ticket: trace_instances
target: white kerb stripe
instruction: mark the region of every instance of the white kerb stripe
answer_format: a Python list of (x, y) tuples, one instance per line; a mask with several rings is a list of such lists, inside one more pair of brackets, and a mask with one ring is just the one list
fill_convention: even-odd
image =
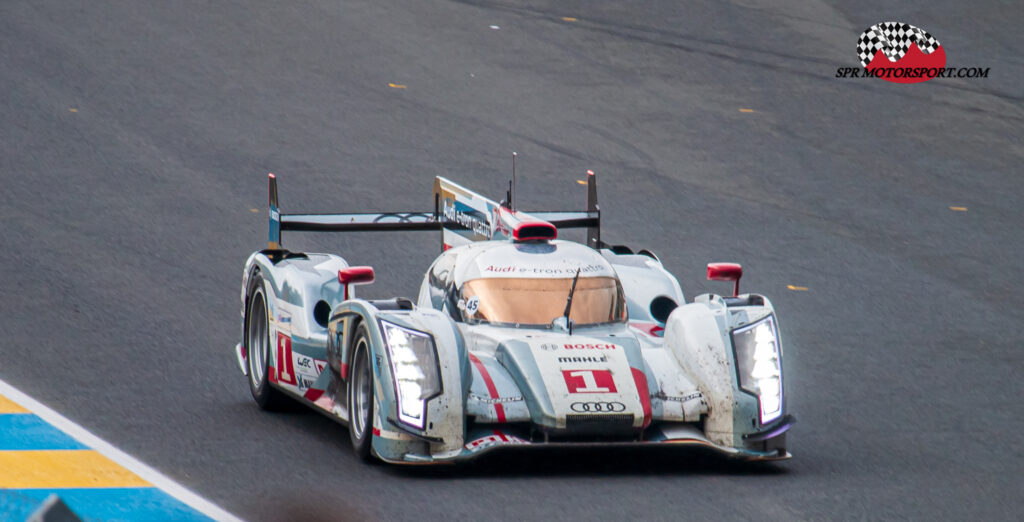
[(219, 521), (242, 521), (240, 519), (181, 485), (160, 472), (117, 448), (7, 383), (0, 378), (0, 394), (27, 409), (47, 422), (147, 481), (187, 505), (207, 516)]

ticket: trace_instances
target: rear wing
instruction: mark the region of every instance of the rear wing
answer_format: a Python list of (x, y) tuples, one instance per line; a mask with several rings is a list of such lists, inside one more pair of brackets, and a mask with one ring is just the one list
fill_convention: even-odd
[(277, 181), (275, 174), (269, 174), (269, 219), (268, 248), (274, 250), (282, 249), (282, 231), (329, 232), (400, 231), (441, 230), (443, 250), (475, 241), (498, 239), (526, 240), (555, 238), (555, 234), (545, 237), (537, 236), (545, 226), (552, 231), (571, 228), (587, 228), (587, 245), (599, 249), (603, 244), (600, 240), (600, 212), (597, 200), (596, 175), (588, 170), (587, 182), (587, 209), (580, 211), (517, 211), (473, 192), (443, 177), (436, 177), (434, 183), (433, 211), (421, 212), (416, 211), (406, 212), (304, 214), (281, 214), (279, 208)]

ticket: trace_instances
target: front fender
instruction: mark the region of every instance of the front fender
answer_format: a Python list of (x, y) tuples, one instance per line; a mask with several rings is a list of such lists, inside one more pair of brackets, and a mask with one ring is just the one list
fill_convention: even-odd
[(758, 402), (756, 397), (740, 389), (730, 333), (734, 328), (757, 321), (774, 312), (770, 302), (761, 295), (746, 301), (759, 303), (730, 306), (719, 296), (701, 295), (694, 302), (679, 307), (669, 316), (665, 332), (665, 344), (679, 365), (694, 381), (708, 402), (708, 412), (704, 426), (706, 436), (715, 443), (733, 447), (744, 447), (744, 435), (752, 434), (760, 430)]
[[(370, 337), (378, 419), (374, 419), (375, 433), (373, 449), (382, 459), (390, 461), (409, 461), (427, 457), (441, 458), (461, 452), (465, 436), (465, 407), (470, 379), (470, 369), (468, 355), (460, 332), (450, 317), (436, 310), (419, 308), (408, 311), (379, 310), (369, 301), (354, 299), (342, 303), (335, 308), (329, 325), (330, 349), (342, 370), (346, 370), (351, 361), (351, 343), (357, 324), (365, 324)], [(398, 420), (395, 388), (380, 320), (431, 334), (434, 340), (441, 378), (442, 394), (427, 401), (426, 426), (422, 430), (403, 424)], [(347, 378), (347, 371), (341, 371), (343, 378)]]

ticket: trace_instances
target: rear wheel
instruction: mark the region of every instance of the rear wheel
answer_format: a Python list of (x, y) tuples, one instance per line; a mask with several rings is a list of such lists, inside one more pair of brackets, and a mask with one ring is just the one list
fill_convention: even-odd
[(353, 345), (353, 353), (348, 385), (349, 430), (353, 448), (357, 455), (364, 460), (370, 460), (374, 411), (374, 398), (373, 373), (370, 361), (369, 336), (365, 325), (359, 325)]
[(269, 410), (277, 410), (285, 408), (288, 404), (286, 396), (281, 392), (270, 385), (268, 370), (271, 350), (267, 301), (262, 278), (257, 271), (250, 279), (249, 303), (246, 313), (246, 333), (245, 337), (250, 391), (255, 401), (261, 408)]

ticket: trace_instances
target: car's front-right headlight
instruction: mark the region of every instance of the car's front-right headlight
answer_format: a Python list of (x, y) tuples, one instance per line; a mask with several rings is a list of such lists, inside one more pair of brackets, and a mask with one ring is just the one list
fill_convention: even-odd
[(381, 324), (389, 357), (396, 395), (398, 420), (403, 423), (418, 429), (424, 429), (426, 422), (426, 404), (428, 400), (440, 394), (442, 390), (440, 373), (435, 346), (431, 335), (381, 320)]
[(758, 321), (733, 330), (731, 334), (736, 360), (740, 388), (758, 397), (760, 423), (764, 425), (780, 417), (783, 410), (783, 388), (781, 370), (781, 349), (774, 317), (770, 315)]

